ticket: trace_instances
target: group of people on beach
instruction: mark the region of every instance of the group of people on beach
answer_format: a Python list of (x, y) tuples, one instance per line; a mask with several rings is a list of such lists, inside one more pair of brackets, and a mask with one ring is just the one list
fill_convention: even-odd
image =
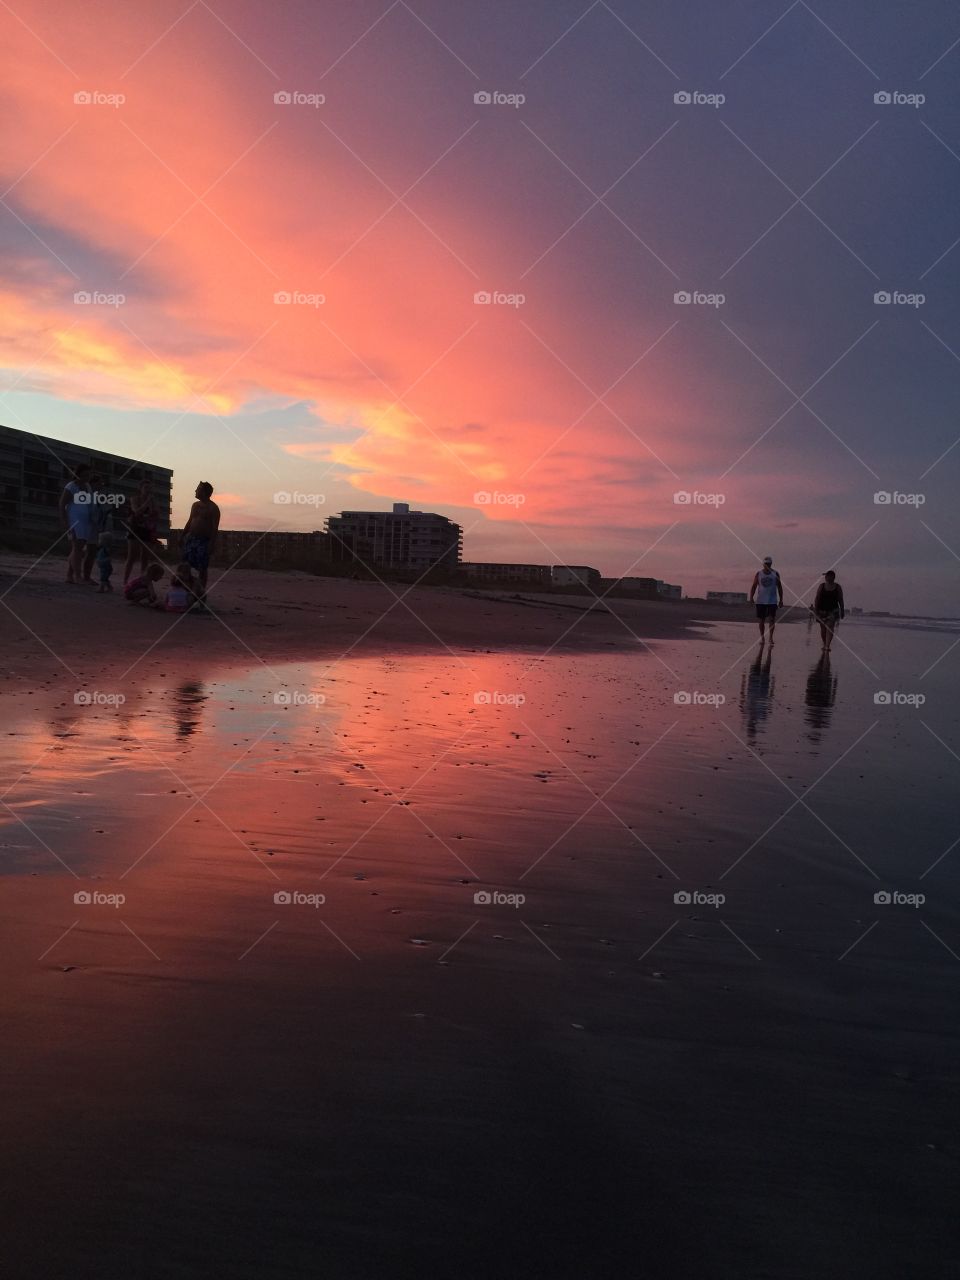
[(205, 612), (209, 565), (219, 528), (221, 510), (212, 499), (213, 486), (205, 481), (197, 485), (193, 504), (180, 541), (180, 561), (172, 572), (165, 592), (161, 587), (167, 571), (159, 556), (162, 549), (158, 536), (160, 516), (149, 479), (143, 479), (131, 501), (102, 492), (103, 478), (81, 463), (63, 488), (59, 508), (68, 541), (67, 584), (92, 584), (94, 566), (97, 571), (98, 593), (112, 592), (113, 563), (110, 549), (118, 536), (108, 527), (111, 510), (115, 511), (125, 536), (124, 597), (128, 603), (178, 613)]
[[(779, 572), (773, 566), (772, 556), (765, 556), (761, 567), (755, 574), (749, 596), (750, 602), (756, 604), (761, 646), (765, 644), (767, 637), (765, 628), (769, 627), (769, 643), (773, 646), (777, 612), (783, 605), (783, 586)], [(818, 587), (811, 609), (819, 624), (823, 651), (827, 654), (831, 649), (837, 624), (845, 617), (845, 609), (843, 591), (834, 570), (827, 570), (823, 575), (823, 580)]]

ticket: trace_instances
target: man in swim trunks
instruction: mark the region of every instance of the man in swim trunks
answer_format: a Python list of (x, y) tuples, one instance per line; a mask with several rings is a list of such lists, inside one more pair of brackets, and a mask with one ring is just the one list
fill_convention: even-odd
[(215, 546), (221, 515), (218, 505), (212, 501), (213, 486), (208, 482), (201, 482), (197, 487), (195, 493), (196, 500), (192, 506), (189, 518), (185, 526), (181, 548), (182, 559), (197, 572), (200, 588), (198, 596), (201, 601), (205, 599), (209, 564)]
[(762, 568), (756, 572), (751, 588), (749, 598), (752, 603), (755, 599), (761, 646), (765, 641), (765, 626), (769, 621), (769, 637), (771, 646), (774, 642), (774, 632), (776, 621), (777, 609), (783, 605), (783, 589), (779, 573), (773, 567), (772, 557), (768, 556), (764, 558)]

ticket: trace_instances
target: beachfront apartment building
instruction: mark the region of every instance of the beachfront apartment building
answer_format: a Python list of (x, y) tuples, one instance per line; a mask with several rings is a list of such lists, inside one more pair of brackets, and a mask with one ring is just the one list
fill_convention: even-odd
[(658, 597), (662, 599), (679, 600), (682, 598), (682, 589), (681, 585), (667, 583), (662, 581), (658, 581)]
[(551, 566), (531, 564), (504, 562), (462, 562), (459, 570), (472, 582), (498, 584), (518, 584), (549, 591), (552, 581)]
[(141, 480), (150, 480), (156, 506), (159, 512), (158, 535), (164, 539), (169, 533), (171, 508), (172, 470), (89, 447), (47, 437), (28, 431), (0, 425), (0, 541), (17, 548), (42, 550), (52, 547), (64, 533), (59, 507), (62, 491), (78, 465), (87, 464), (94, 475), (101, 478), (95, 489), (110, 499), (105, 505), (107, 528), (122, 533), (120, 518), (124, 504), (135, 496)]
[(729, 591), (707, 591), (706, 596), (706, 601), (729, 605), (744, 605), (750, 603), (747, 592)]
[(354, 549), (358, 560), (373, 568), (425, 570), (438, 567), (455, 571), (460, 564), (462, 549), (462, 528), (446, 517), (432, 512), (411, 511), (407, 503), (394, 503), (391, 511), (345, 511), (326, 520), (326, 532)]
[(552, 568), (551, 579), (553, 587), (573, 587), (580, 586), (596, 592), (601, 585), (601, 575), (599, 570), (588, 566), (566, 565), (557, 565)]

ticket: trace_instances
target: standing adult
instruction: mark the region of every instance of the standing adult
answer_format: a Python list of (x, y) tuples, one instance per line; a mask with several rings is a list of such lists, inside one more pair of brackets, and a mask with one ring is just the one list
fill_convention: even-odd
[(181, 550), (182, 558), (198, 574), (200, 590), (199, 599), (205, 600), (209, 565), (214, 549), (221, 516), (219, 506), (212, 501), (213, 487), (209, 482), (200, 482), (195, 491), (195, 500), (184, 529)]
[(61, 494), (59, 505), (60, 516), (68, 537), (69, 547), (66, 582), (80, 584), (83, 580), (83, 569), (86, 547), (92, 536), (92, 521), (93, 493), (90, 483), (90, 467), (84, 463), (75, 468), (72, 479), (67, 482)]
[(832, 646), (836, 625), (845, 615), (843, 591), (836, 579), (835, 570), (825, 571), (823, 582), (818, 586), (813, 608), (820, 626), (823, 651), (829, 653)]
[(90, 501), (89, 536), (83, 560), (83, 581), (87, 583), (92, 582), (92, 571), (101, 540), (101, 534), (107, 531), (108, 521), (107, 496), (102, 490), (104, 476), (95, 473), (90, 475), (90, 486), (91, 490)]
[(765, 626), (769, 623), (769, 636), (770, 644), (774, 644), (774, 633), (778, 608), (783, 605), (783, 589), (779, 572), (774, 569), (772, 557), (765, 556), (761, 567), (754, 576), (749, 596), (750, 602), (756, 601), (756, 608), (761, 646), (765, 641)]
[(141, 577), (155, 552), (157, 537), (158, 511), (153, 498), (151, 481), (145, 478), (140, 482), (137, 493), (130, 502), (125, 521), (127, 529), (127, 554), (124, 572), (124, 585), (128, 582), (138, 561)]

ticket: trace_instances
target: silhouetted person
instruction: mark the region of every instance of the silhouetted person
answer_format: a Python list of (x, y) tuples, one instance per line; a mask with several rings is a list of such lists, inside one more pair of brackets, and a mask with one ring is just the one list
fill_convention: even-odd
[(842, 588), (836, 580), (835, 570), (824, 573), (824, 581), (818, 588), (814, 603), (814, 611), (820, 626), (821, 638), (825, 652), (829, 652), (832, 645), (836, 625), (845, 615), (844, 600)]
[(181, 551), (182, 559), (197, 572), (200, 589), (199, 598), (205, 600), (209, 565), (219, 528), (221, 513), (217, 504), (212, 501), (213, 486), (208, 482), (200, 482), (195, 491), (196, 498), (184, 529)]
[(765, 642), (765, 625), (769, 622), (769, 637), (771, 646), (774, 642), (774, 633), (776, 622), (777, 608), (783, 605), (783, 590), (779, 572), (773, 569), (771, 556), (766, 556), (761, 567), (755, 575), (751, 588), (749, 597), (751, 604), (755, 598), (761, 645)]

